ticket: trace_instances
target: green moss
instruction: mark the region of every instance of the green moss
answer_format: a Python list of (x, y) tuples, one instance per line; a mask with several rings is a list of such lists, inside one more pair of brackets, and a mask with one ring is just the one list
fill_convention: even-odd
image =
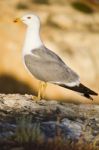
[(17, 126), (15, 136), (16, 141), (20, 142), (21, 143), (28, 143), (40, 141), (43, 139), (43, 135), (40, 129), (40, 124), (38, 123), (32, 123), (32, 117), (30, 116), (31, 117), (24, 116), (19, 118), (18, 118), (16, 122), (17, 122)]

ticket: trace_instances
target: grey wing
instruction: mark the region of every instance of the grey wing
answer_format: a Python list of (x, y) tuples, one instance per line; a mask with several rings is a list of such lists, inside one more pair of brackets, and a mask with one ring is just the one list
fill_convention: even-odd
[(73, 86), (79, 84), (79, 78), (77, 74), (73, 71), (62, 61), (60, 57), (50, 50), (46, 49), (48, 48), (42, 47), (41, 48), (30, 51), (32, 52), (30, 56), (30, 54), (26, 55), (25, 54), (24, 61), (25, 59), (25, 64), (29, 70), (34, 76), (40, 80), (47, 82), (49, 82), (61, 85), (62, 84), (69, 86)]

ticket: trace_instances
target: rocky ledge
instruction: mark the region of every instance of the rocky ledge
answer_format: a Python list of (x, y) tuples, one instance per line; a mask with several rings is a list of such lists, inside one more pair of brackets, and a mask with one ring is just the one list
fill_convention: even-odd
[(95, 139), (99, 136), (99, 105), (89, 104), (82, 104), (76, 105), (76, 104), (60, 102), (52, 100), (50, 101), (42, 100), (37, 102), (37, 101), (31, 99), (31, 95), (10, 94), (6, 95), (7, 94), (1, 94), (0, 97), (0, 139), (4, 140), (10, 136), (16, 135), (15, 134), (19, 127), (25, 130), (27, 128), (31, 130), (33, 126), (37, 128), (38, 127), (40, 132), (42, 132), (43, 137), (47, 139), (49, 138), (53, 138), (57, 135), (62, 135), (63, 139), (65, 140), (69, 139), (70, 140), (76, 140), (83, 136), (84, 140), (88, 141), (89, 142)]

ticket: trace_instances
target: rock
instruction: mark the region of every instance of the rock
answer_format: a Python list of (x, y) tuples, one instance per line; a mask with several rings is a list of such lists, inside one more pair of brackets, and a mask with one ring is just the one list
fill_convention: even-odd
[(51, 121), (45, 122), (41, 124), (41, 128), (45, 134), (47, 138), (54, 138), (56, 136), (57, 132), (58, 129), (60, 132), (59, 134), (64, 136), (64, 138), (69, 140), (70, 139), (74, 140), (77, 139), (75, 140), (79, 139), (80, 135), (81, 137), (82, 129), (82, 124), (80, 125), (81, 124), (77, 124), (77, 122), (75, 122), (66, 118), (64, 118), (61, 122), (57, 124), (57, 122), (53, 121)]
[[(61, 103), (53, 100), (51, 101), (42, 100), (38, 102), (31, 100), (31, 95), (25, 95), (15, 94), (11, 95), (11, 94), (6, 95), (4, 94), (0, 94), (0, 139), (5, 139), (9, 137), (14, 136), (18, 129), (26, 130), (27, 132), (26, 128), (31, 131), (33, 127), (37, 127), (37, 133), (39, 129), (43, 134), (46, 139), (53, 138), (57, 135), (57, 136), (61, 136), (65, 138), (66, 139), (72, 140), (76, 140), (80, 138), (83, 134), (85, 140), (90, 141), (99, 135), (99, 118), (98, 120), (99, 112), (99, 105), (95, 105), (81, 104), (77, 105), (72, 103)], [(25, 120), (24, 116), (25, 117), (27, 118)]]
[(90, 32), (94, 31), (93, 32), (97, 31), (99, 32), (98, 26), (99, 22), (99, 18), (97, 18), (97, 13), (92, 15), (88, 15), (79, 13), (75, 11), (72, 8), (71, 10), (71, 14), (70, 12), (58, 13), (60, 12), (52, 14), (49, 19), (48, 18), (50, 24), (59, 28), (69, 30), (84, 31), (92, 31)]
[(68, 29), (68, 30), (72, 28), (73, 26), (73, 22), (69, 15), (65, 14), (59, 14), (61, 13), (52, 15), (49, 21), (50, 24), (59, 28), (64, 29)]

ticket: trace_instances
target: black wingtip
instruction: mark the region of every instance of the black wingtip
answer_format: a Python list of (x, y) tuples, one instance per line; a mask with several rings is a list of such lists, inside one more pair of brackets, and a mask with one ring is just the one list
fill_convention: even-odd
[(81, 95), (93, 101), (93, 99), (89, 94), (83, 93), (85, 94)]
[(93, 100), (93, 97), (92, 99), (91, 95), (96, 96), (99, 94), (95, 92), (87, 87), (80, 83), (79, 86), (70, 87), (62, 84), (59, 86), (65, 87), (63, 88), (67, 88), (74, 91), (78, 92), (83, 96), (91, 100)]
[(97, 93), (96, 92), (92, 90), (80, 83), (79, 87), (82, 89), (85, 96), (86, 97), (90, 97), (90, 95), (94, 95), (97, 96), (99, 94)]

